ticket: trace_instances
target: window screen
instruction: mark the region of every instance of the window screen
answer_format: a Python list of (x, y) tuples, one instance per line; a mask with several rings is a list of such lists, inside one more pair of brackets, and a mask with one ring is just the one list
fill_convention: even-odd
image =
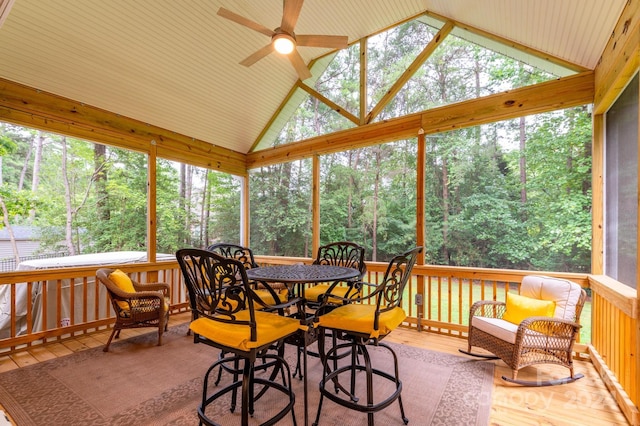
[(636, 289), (637, 244), (638, 182), (638, 76), (637, 74), (606, 115), (605, 177), (605, 274)]

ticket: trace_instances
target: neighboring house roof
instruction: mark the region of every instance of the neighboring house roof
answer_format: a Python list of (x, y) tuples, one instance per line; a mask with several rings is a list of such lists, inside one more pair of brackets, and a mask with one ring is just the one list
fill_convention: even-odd
[[(37, 230), (38, 228), (30, 226), (21, 226), (17, 225), (11, 227), (13, 233), (16, 240), (38, 240)], [(0, 231), (0, 241), (9, 241), (10, 239), (9, 233), (6, 227), (3, 227)]]

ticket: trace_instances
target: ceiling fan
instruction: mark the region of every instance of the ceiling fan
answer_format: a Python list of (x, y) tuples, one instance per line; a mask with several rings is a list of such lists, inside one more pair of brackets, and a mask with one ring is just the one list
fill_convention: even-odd
[(304, 80), (312, 76), (302, 57), (297, 50), (297, 46), (320, 47), (339, 49), (346, 48), (348, 44), (348, 36), (322, 35), (296, 35), (294, 31), (304, 0), (283, 0), (283, 14), (281, 24), (278, 28), (272, 30), (262, 25), (222, 7), (217, 11), (218, 15), (265, 35), (271, 38), (271, 42), (246, 58), (240, 64), (248, 67), (275, 51), (287, 56), (295, 69), (300, 79)]

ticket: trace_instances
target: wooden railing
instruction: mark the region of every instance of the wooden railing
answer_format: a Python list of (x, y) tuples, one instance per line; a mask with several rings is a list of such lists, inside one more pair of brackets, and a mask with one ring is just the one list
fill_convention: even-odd
[[(426, 266), (414, 266), (412, 284), (407, 288), (404, 300), (404, 308), (408, 315), (407, 324), (421, 331), (429, 331), (464, 338), (468, 329), (468, 315), (471, 304), (478, 300), (492, 300), (505, 301), (507, 291), (516, 292), (523, 277), (533, 273), (529, 271), (503, 270), (424, 265)], [(575, 346), (579, 353), (587, 353), (586, 343), (590, 342), (591, 318), (591, 302), (588, 300), (583, 311), (581, 321), (584, 326), (579, 341), (583, 343)], [(381, 281), (388, 264), (381, 262), (367, 262), (367, 274), (364, 280), (373, 283)], [(270, 257), (256, 256), (256, 260), (262, 265), (279, 264), (308, 263), (311, 259), (288, 257)], [(590, 284), (588, 274), (542, 272), (534, 273), (569, 279), (588, 289)], [(422, 300), (422, 305), (415, 302)]]
[[(6, 273), (0, 274), (0, 355), (26, 349), (33, 346), (57, 340), (73, 337), (107, 327), (115, 321), (114, 313), (103, 285), (99, 283), (96, 277), (97, 266), (54, 269), (47, 269)], [(165, 282), (171, 284), (171, 310), (175, 312), (188, 309), (187, 294), (181, 280), (177, 261), (154, 263), (137, 263), (112, 266), (121, 268), (131, 275), (132, 279), (141, 282)]]
[(640, 398), (638, 386), (638, 362), (636, 353), (638, 334), (638, 308), (637, 291), (606, 276), (590, 276), (590, 285), (593, 293), (592, 304), (593, 313), (592, 320), (592, 339), (589, 347), (591, 360), (617, 401), (625, 415), (631, 424), (636, 425), (640, 424), (640, 414), (638, 410), (640, 403)]
[[(114, 322), (113, 312), (102, 285), (96, 280), (96, 266), (50, 270), (41, 270), (0, 274), (0, 354), (8, 354), (48, 342), (60, 340), (106, 328)], [(639, 398), (636, 366), (637, 300), (635, 291), (606, 277), (575, 274), (545, 272), (544, 274), (574, 280), (591, 294), (581, 317), (583, 328), (576, 351), (579, 356), (590, 357), (632, 424), (637, 424)], [(474, 301), (487, 299), (504, 301), (508, 291), (517, 291), (521, 278), (533, 272), (523, 271), (449, 267), (424, 265), (415, 267), (412, 280), (405, 293), (404, 306), (408, 316), (405, 326), (421, 331), (428, 331), (462, 338), (466, 338), (469, 308)], [(168, 282), (171, 286), (171, 311), (176, 312), (188, 310), (188, 300), (177, 262), (167, 262), (114, 265), (131, 274), (133, 279), (142, 282)], [(373, 283), (381, 281), (388, 264), (380, 262), (368, 262), (365, 280)], [(256, 260), (262, 265), (278, 264), (309, 263), (311, 259), (305, 258), (256, 256)]]

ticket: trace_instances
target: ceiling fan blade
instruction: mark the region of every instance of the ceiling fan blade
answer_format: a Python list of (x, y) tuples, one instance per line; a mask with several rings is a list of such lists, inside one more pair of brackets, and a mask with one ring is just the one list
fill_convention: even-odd
[(261, 33), (267, 36), (271, 37), (275, 34), (274, 31), (262, 25), (242, 16), (222, 7), (216, 12), (220, 16), (225, 18), (256, 31)]
[(269, 44), (255, 52), (251, 55), (239, 63), (247, 67), (248, 67), (270, 54), (274, 50), (273, 46), (270, 42)]
[(300, 54), (295, 48), (294, 51), (289, 54), (288, 57), (290, 61), (294, 67), (301, 81), (310, 78), (312, 75)]
[(288, 33), (293, 33), (296, 24), (303, 4), (303, 0), (283, 0), (283, 15), (281, 24), (280, 28), (284, 31)]
[(321, 47), (341, 49), (348, 47), (348, 36), (320, 35), (296, 35), (296, 44), (300, 46), (315, 47)]

